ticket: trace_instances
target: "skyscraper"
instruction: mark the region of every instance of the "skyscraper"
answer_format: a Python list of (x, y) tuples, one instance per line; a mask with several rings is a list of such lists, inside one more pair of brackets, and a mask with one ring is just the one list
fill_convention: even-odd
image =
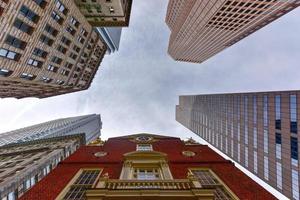
[(76, 151), (80, 146), (85, 144), (85, 138), (84, 134), (78, 134), (74, 135), (63, 136), (52, 138), (42, 139), (14, 144), (11, 144), (0, 147), (0, 200), (15, 200), (19, 198), (38, 182), (42, 179), (62, 161)]
[(179, 96), (179, 104), (176, 108), (176, 120), (228, 156), (288, 197), (292, 199), (299, 199), (299, 139), (300, 99), (300, 91), (279, 91), (275, 92), (244, 93), (224, 94)]
[(128, 26), (129, 24), (130, 17), (132, 4), (132, 0), (94, 0), (90, 1), (82, 0), (74, 0), (79, 9), (91, 25), (97, 27), (117, 26), (121, 27)]
[(219, 52), (232, 45), (273, 21), (300, 5), (300, 0), (286, 0), (282, 1), (270, 0), (203, 0), (199, 1), (195, 0), (169, 0), (168, 9), (166, 17), (166, 22), (171, 31), (168, 53), (176, 60), (181, 61), (200, 63), (206, 60)]
[(0, 30), (4, 30), (0, 32), (0, 97), (13, 97), (17, 98), (30, 97), (36, 97), (41, 98), (53, 96), (87, 89), (90, 85), (106, 51), (106, 46), (104, 42), (98, 34), (79, 11), (73, 0), (53, 0), (49, 1), (41, 0), (11, 0), (0, 2)]
[[(46, 200), (51, 199), (80, 200), (86, 199), (90, 200), (95, 199), (123, 199), (138, 200), (142, 199), (153, 200), (167, 200), (174, 199), (193, 200), (204, 199), (208, 200), (257, 199), (277, 199), (235, 167), (233, 163), (223, 158), (205, 145), (201, 145), (192, 140), (182, 141), (178, 138), (147, 134), (138, 134), (121, 137), (112, 138), (98, 146), (82, 146), (73, 154), (52, 171), (45, 179), (23, 195), (20, 200), (24, 200), (41, 199)], [(59, 184), (52, 184), (58, 180)]]
[(83, 133), (85, 134), (85, 141), (88, 143), (94, 140), (100, 136), (101, 132), (102, 124), (100, 116), (95, 114), (88, 115), (75, 117), (59, 119), (54, 120), (35, 125), (15, 130), (0, 134), (0, 146), (5, 144), (16, 143), (44, 138), (48, 138), (60, 136), (76, 134)]
[(101, 36), (107, 47), (107, 52), (108, 54), (112, 53), (116, 51), (118, 51), (121, 37), (122, 29), (123, 28), (115, 27), (98, 27), (97, 30)]

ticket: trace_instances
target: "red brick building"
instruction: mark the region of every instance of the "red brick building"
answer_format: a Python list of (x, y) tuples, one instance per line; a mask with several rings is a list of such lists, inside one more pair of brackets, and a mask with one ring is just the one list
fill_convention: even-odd
[(198, 144), (192, 140), (183, 141), (178, 138), (144, 134), (140, 134), (108, 139), (105, 143), (101, 142), (93, 146), (83, 146), (67, 159), (60, 163), (50, 174), (22, 196), (21, 200), (26, 200), (41, 199), (45, 200), (56, 199), (100, 199), (107, 200), (128, 199), (132, 200), (139, 199), (145, 199), (149, 200), (156, 199), (185, 199), (183, 200), (195, 199), (277, 199), (234, 166), (232, 162), (224, 159), (207, 146)]

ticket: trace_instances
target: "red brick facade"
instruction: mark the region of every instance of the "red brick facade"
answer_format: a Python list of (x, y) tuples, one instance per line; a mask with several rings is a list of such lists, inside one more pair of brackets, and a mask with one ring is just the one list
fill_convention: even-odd
[[(277, 199), (234, 166), (232, 162), (226, 160), (216, 153), (206, 145), (187, 145), (178, 138), (158, 136), (154, 136), (156, 140), (152, 144), (153, 150), (167, 154), (168, 158), (168, 164), (171, 172), (174, 179), (182, 179), (187, 178), (188, 168), (195, 167), (203, 167), (210, 168), (231, 190), (237, 196), (241, 199)], [(115, 179), (119, 179), (123, 166), (124, 154), (135, 151), (136, 149), (136, 143), (127, 137), (118, 137), (116, 138), (112, 138), (105, 142), (103, 146), (85, 146), (81, 148), (67, 159), (60, 163), (57, 168), (52, 171), (48, 176), (36, 185), (21, 198), (21, 200), (41, 199), (46, 200), (55, 199), (77, 172), (80, 168), (93, 167), (103, 168), (102, 174), (107, 173), (109, 174), (109, 178)], [(187, 157), (183, 156), (182, 151), (188, 151), (192, 151), (197, 154), (193, 157)], [(94, 156), (95, 153), (100, 151), (104, 151), (108, 153), (107, 156), (101, 157)]]

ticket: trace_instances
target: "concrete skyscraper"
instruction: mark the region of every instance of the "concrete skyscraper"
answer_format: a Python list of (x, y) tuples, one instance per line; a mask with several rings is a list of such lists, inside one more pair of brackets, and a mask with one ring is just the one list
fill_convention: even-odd
[(176, 108), (176, 120), (238, 163), (291, 199), (299, 200), (299, 144), (300, 138), (299, 134), (300, 104), (300, 91), (277, 91), (275, 92), (243, 93), (229, 94), (198, 95), (184, 96), (179, 96), (179, 104)]
[(17, 143), (26, 141), (30, 141), (38, 139), (55, 137), (75, 134), (84, 133), (85, 135), (85, 141), (88, 143), (96, 139), (100, 136), (101, 132), (102, 124), (100, 115), (92, 114), (89, 115), (74, 117), (59, 119), (31, 126), (0, 134), (0, 146), (7, 144), (13, 143)]
[(274, 0), (203, 0), (169, 0), (168, 10), (166, 17), (166, 22), (170, 29), (171, 33), (168, 52), (175, 60), (182, 61), (200, 63), (204, 61), (226, 48), (232, 45), (285, 14), (300, 5), (300, 0), (284, 0), (280, 1)]

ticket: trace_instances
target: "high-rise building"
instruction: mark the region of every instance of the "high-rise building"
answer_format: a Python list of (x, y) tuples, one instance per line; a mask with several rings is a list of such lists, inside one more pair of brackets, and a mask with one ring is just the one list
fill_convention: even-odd
[(102, 124), (100, 115), (93, 114), (89, 115), (58, 119), (31, 126), (0, 134), (0, 146), (12, 143), (17, 143), (21, 142), (34, 140), (38, 139), (55, 137), (76, 134), (81, 133), (85, 133), (85, 141), (88, 143), (96, 139), (100, 136), (101, 132)]
[(299, 199), (299, 144), (300, 138), (299, 134), (300, 104), (300, 91), (277, 91), (275, 92), (245, 93), (181, 96), (179, 98), (179, 104), (176, 108), (176, 120), (228, 156), (234, 160), (264, 181), (291, 199)]
[(85, 144), (85, 138), (84, 134), (79, 134), (75, 135), (63, 136), (52, 138), (42, 139), (14, 144), (12, 144), (0, 147), (0, 200), (15, 200), (19, 198), (34, 185), (42, 179), (62, 161), (76, 151), (80, 146)]
[(107, 46), (107, 52), (108, 54), (112, 53), (116, 51), (118, 51), (121, 37), (122, 29), (123, 28), (115, 27), (98, 27), (97, 29), (103, 40)]
[(90, 1), (80, 0), (76, 0), (74, 1), (82, 13), (91, 25), (96, 27), (119, 26), (128, 26), (129, 24), (130, 17), (132, 4), (132, 0), (94, 0)]
[(177, 199), (192, 200), (204, 199), (208, 200), (235, 199), (277, 199), (233, 165), (231, 161), (226, 160), (205, 145), (200, 145), (191, 139), (187, 141), (182, 141), (178, 138), (146, 134), (138, 134), (122, 137), (112, 138), (105, 142), (94, 143), (94, 146), (82, 146), (73, 154), (68, 158), (62, 162), (42, 181), (22, 196), (20, 200), (24, 200), (41, 199), (46, 200), (54, 199), (77, 200), (86, 199), (90, 200), (95, 199), (125, 199), (136, 200), (141, 199), (154, 200), (158, 199), (163, 200)]
[(273, 0), (202, 0), (169, 0), (169, 3), (166, 18), (166, 22), (171, 31), (168, 53), (176, 60), (181, 61), (200, 63), (206, 60), (226, 48), (232, 45), (273, 21), (300, 5), (300, 0), (285, 0), (283, 1)]
[(34, 97), (43, 98), (87, 89), (90, 85), (93, 78), (106, 51), (106, 46), (99, 35), (80, 12), (73, 0), (5, 0), (0, 2), (0, 30), (4, 30), (0, 32), (0, 97), (13, 97), (17, 98), (30, 97)]

